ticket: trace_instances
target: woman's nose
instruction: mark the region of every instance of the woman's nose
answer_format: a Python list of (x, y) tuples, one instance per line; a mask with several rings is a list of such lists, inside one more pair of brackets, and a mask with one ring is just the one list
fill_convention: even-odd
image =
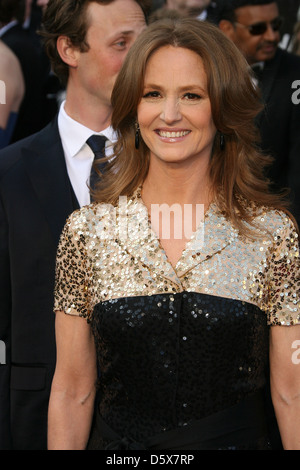
[(177, 121), (181, 119), (181, 115), (180, 106), (178, 99), (172, 98), (164, 100), (161, 115), (161, 119), (165, 121), (168, 124), (170, 124)]

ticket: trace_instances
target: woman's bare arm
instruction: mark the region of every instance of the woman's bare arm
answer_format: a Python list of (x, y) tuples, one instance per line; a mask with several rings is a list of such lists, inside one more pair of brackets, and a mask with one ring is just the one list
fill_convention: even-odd
[(272, 398), (282, 440), (283, 446), (285, 450), (300, 450), (300, 325), (294, 326), (271, 326), (270, 349), (271, 387)]
[(49, 407), (48, 420), (48, 450), (81, 450), (85, 449), (88, 441), (94, 408), (96, 375), (97, 375), (95, 345), (90, 325), (82, 317), (67, 315), (62, 312), (56, 312), (56, 323), (57, 363), (52, 385)]

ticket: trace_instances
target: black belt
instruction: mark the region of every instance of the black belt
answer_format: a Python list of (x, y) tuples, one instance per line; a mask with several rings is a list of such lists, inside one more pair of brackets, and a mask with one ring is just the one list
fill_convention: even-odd
[(104, 422), (99, 413), (97, 413), (96, 422), (97, 429), (103, 439), (111, 441), (104, 450), (173, 450), (171, 449), (183, 450), (187, 449), (194, 450), (215, 450), (222, 447), (239, 446), (251, 443), (262, 437), (267, 435), (267, 429), (264, 410), (264, 400), (262, 390), (247, 397), (237, 404), (199, 420), (195, 420), (184, 426), (161, 433), (139, 442), (125, 436), (121, 436), (114, 431)]

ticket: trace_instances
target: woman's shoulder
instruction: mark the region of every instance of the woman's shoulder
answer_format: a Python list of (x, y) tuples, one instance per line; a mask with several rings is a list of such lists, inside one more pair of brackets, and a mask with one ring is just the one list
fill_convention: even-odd
[(271, 235), (273, 239), (276, 243), (282, 240), (286, 240), (290, 238), (297, 246), (299, 242), (298, 229), (296, 226), (296, 223), (288, 212), (279, 209), (275, 209), (271, 207), (262, 206), (258, 207), (257, 206), (252, 208), (253, 220), (253, 224), (258, 228), (261, 233), (265, 233)]
[(74, 224), (81, 223), (85, 222), (89, 224), (100, 220), (106, 217), (109, 217), (115, 211), (115, 207), (113, 205), (106, 203), (93, 202), (78, 209), (71, 213), (67, 219), (69, 224)]
[(263, 218), (265, 222), (265, 217), (269, 220), (273, 220), (275, 224), (281, 222), (286, 217), (290, 218), (289, 217), (288, 213), (283, 210), (271, 207), (272, 206), (262, 205), (257, 204), (254, 202), (250, 202), (247, 204), (247, 208), (253, 218), (256, 219)]
[(278, 230), (283, 229), (290, 227), (296, 228), (293, 220), (291, 215), (286, 211), (265, 206), (253, 206), (252, 210), (253, 215), (253, 219), (257, 222), (261, 222), (266, 228)]
[(67, 219), (65, 225), (64, 231), (74, 234), (81, 235), (91, 235), (96, 233), (94, 232), (99, 232), (103, 227), (107, 227), (114, 223), (115, 217), (115, 208), (113, 205), (104, 203), (91, 203), (80, 208), (71, 213)]

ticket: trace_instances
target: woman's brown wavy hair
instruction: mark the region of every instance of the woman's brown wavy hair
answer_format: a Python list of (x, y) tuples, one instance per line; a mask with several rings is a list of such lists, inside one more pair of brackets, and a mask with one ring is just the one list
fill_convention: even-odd
[[(185, 48), (195, 52), (202, 58), (207, 75), (208, 93), (210, 98), (213, 118), (217, 131), (210, 161), (210, 173), (214, 196), (219, 208), (243, 234), (247, 232), (245, 222), (251, 223), (251, 213), (247, 208), (252, 203), (287, 211), (284, 199), (279, 195), (271, 194), (268, 188), (269, 184), (264, 175), (264, 168), (270, 164), (270, 157), (263, 155), (258, 148), (259, 136), (254, 122), (257, 115), (262, 109), (261, 100), (254, 86), (247, 62), (233, 43), (214, 25), (194, 19), (161, 20), (153, 23), (138, 37), (127, 56), (115, 84), (112, 95), (112, 103), (113, 107), (112, 124), (118, 135), (118, 141), (115, 147), (116, 158), (108, 164), (106, 173), (100, 178), (95, 196), (96, 200), (111, 203), (116, 203), (120, 195), (131, 195), (137, 187), (141, 185), (145, 179), (149, 168), (149, 151), (141, 138), (139, 149), (135, 150), (135, 137), (138, 105), (142, 97), (145, 72), (148, 60), (153, 52), (166, 45)], [(220, 139), (221, 132), (225, 137), (225, 149), (221, 150)]]

